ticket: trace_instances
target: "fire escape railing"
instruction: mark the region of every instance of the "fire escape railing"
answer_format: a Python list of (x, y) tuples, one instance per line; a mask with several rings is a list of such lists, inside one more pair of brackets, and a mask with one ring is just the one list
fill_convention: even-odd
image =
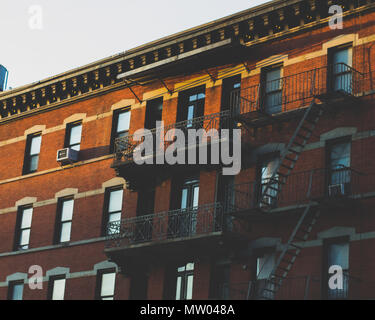
[[(216, 129), (218, 134), (220, 135), (220, 129), (230, 129), (232, 124), (231, 115), (230, 110), (225, 110), (217, 113), (206, 115), (189, 120), (182, 121), (165, 126), (149, 130), (144, 132), (145, 134), (139, 142), (137, 134), (129, 135), (125, 137), (117, 138), (115, 141), (115, 162), (133, 162), (135, 149), (149, 137), (153, 142), (153, 154), (149, 156), (154, 156), (158, 154), (157, 152), (166, 150), (174, 141), (175, 134), (174, 129), (179, 129), (185, 134), (185, 146), (187, 146), (189, 142), (187, 131), (190, 129), (197, 129), (195, 130), (204, 129), (208, 134), (212, 129)], [(155, 144), (159, 144), (157, 149)], [(215, 138), (219, 138), (219, 136), (215, 136)], [(142, 155), (147, 156), (148, 154)]]
[[(359, 278), (352, 276), (347, 272), (343, 272), (342, 287), (343, 288), (330, 290), (328, 284), (328, 279), (324, 281), (327, 281), (326, 285), (324, 285), (323, 281), (322, 277), (317, 275), (311, 275), (295, 276), (286, 278), (282, 288), (278, 292), (272, 299), (277, 300), (301, 300), (330, 299), (334, 300), (353, 299), (360, 298), (362, 295), (362, 290), (366, 288), (371, 290), (372, 293), (375, 285), (372, 281), (367, 283)], [(224, 284), (219, 288), (220, 292), (217, 294), (224, 300), (255, 300), (260, 298), (262, 290), (266, 284), (266, 280), (252, 280), (254, 281), (235, 283), (228, 283)]]
[[(345, 167), (341, 167), (334, 170), (324, 169), (317, 169), (291, 174), (280, 193), (275, 192), (274, 196), (278, 199), (271, 204), (275, 208), (287, 207), (292, 205), (307, 203), (312, 200), (316, 200), (325, 198), (350, 197), (371, 191), (365, 189), (368, 188), (368, 176), (351, 168)], [(269, 178), (260, 180), (242, 183), (229, 187), (226, 192), (226, 197), (225, 210), (232, 213), (260, 208), (261, 207), (260, 198), (262, 193), (262, 189), (269, 183)]]
[(343, 63), (317, 68), (299, 73), (290, 75), (271, 81), (264, 81), (252, 86), (235, 90), (231, 93), (230, 102), (234, 115), (240, 115), (250, 113), (256, 111), (262, 111), (270, 113), (278, 113), (300, 108), (310, 104), (315, 97), (321, 97), (328, 94), (337, 93), (348, 95), (355, 96), (362, 92), (364, 75), (353, 68)]
[(190, 208), (173, 210), (164, 212), (130, 218), (126, 218), (119, 221), (109, 223), (107, 227), (107, 247), (120, 247), (152, 242), (156, 242), (170, 239), (185, 238), (190, 238), (213, 233), (233, 230), (233, 225), (224, 214), (223, 208), (220, 203), (214, 203), (212, 204), (206, 204)]

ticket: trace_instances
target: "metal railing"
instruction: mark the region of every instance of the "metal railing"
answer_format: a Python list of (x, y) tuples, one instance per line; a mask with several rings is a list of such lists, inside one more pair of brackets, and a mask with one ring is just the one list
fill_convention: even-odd
[(332, 290), (328, 288), (328, 284), (323, 287), (322, 277), (315, 275), (307, 275), (291, 277), (286, 278), (278, 291), (275, 295), (271, 292), (265, 293), (264, 288), (271, 289), (272, 284), (268, 282), (264, 279), (238, 283), (227, 283), (220, 287), (220, 293), (218, 293), (222, 300), (256, 300), (260, 299), (281, 300), (329, 300), (360, 299), (365, 297), (370, 298), (374, 298), (373, 290), (375, 283), (371, 281), (366, 282), (357, 277), (353, 277), (346, 272), (343, 275), (343, 285), (342, 289), (338, 289)]
[(107, 247), (120, 247), (151, 242), (155, 242), (169, 239), (184, 238), (190, 238), (216, 232), (228, 231), (234, 229), (231, 221), (224, 214), (223, 208), (219, 203), (201, 205), (196, 207), (169, 211), (131, 218), (126, 218), (119, 221), (109, 223), (107, 227)]
[[(208, 115), (206, 115), (189, 120), (183, 121), (146, 131), (142, 139), (139, 139), (139, 135), (135, 134), (124, 137), (118, 138), (115, 141), (115, 162), (131, 162), (134, 158), (134, 150), (147, 139), (152, 142), (152, 154), (149, 156), (154, 156), (167, 149), (175, 140), (175, 134), (174, 129), (179, 129), (184, 133), (185, 139), (185, 146), (189, 145), (189, 141), (187, 133), (188, 129), (197, 129), (195, 130), (204, 129), (207, 133), (212, 129), (217, 129), (220, 136), (220, 129), (230, 129), (233, 123), (230, 110), (225, 110), (221, 112)], [(214, 138), (220, 139), (219, 135)], [(145, 154), (142, 156), (146, 156), (149, 154)]]
[(271, 81), (265, 81), (249, 87), (235, 90), (231, 93), (230, 102), (234, 115), (241, 115), (257, 111), (263, 111), (267, 113), (273, 114), (299, 108), (310, 104), (315, 97), (320, 97), (328, 94), (337, 93), (354, 96), (362, 92), (363, 78), (363, 74), (343, 63), (317, 68), (299, 73), (290, 75)]
[[(366, 185), (368, 185), (368, 176), (351, 168), (345, 167), (340, 167), (333, 170), (325, 169), (318, 169), (294, 173), (289, 176), (281, 192), (273, 191), (277, 200), (272, 202), (272, 206), (277, 207), (284, 207), (306, 203), (312, 200), (317, 200), (327, 198), (338, 198), (358, 195), (366, 191)], [(269, 177), (260, 181), (254, 181), (237, 184), (226, 189), (226, 200), (225, 207), (227, 212), (232, 212), (245, 211), (251, 209), (260, 208), (260, 198), (264, 187), (269, 181)]]

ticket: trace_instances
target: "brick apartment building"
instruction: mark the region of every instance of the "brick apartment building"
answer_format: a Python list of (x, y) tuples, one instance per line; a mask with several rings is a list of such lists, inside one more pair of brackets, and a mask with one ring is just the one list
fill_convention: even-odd
[[(375, 244), (375, 219), (373, 213), (375, 190), (375, 114), (373, 78), (375, 59), (375, 0), (276, 0), (265, 4), (165, 38), (36, 83), (0, 93), (0, 299), (114, 299), (118, 300), (139, 299), (375, 299), (375, 260), (372, 250)], [(223, 163), (206, 165), (135, 164), (133, 152), (138, 143), (133, 134), (140, 128), (150, 129), (153, 141), (157, 141), (156, 121), (163, 120), (165, 129), (241, 129), (241, 171), (237, 176), (222, 175)], [(334, 5), (342, 6), (344, 29), (331, 29), (329, 8)], [(342, 288), (329, 288), (329, 267), (337, 265), (343, 270)], [(28, 270), (34, 265), (41, 266), (43, 288), (32, 290), (29, 285), (37, 269)], [(215, 143), (211, 138), (207, 144), (211, 149)], [(184, 144), (178, 147), (185, 150), (192, 146)]]

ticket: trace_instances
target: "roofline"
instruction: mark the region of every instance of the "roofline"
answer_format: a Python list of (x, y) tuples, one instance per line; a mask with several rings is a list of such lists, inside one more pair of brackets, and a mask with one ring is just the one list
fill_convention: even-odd
[(45, 84), (49, 82), (54, 82), (66, 77), (97, 69), (117, 62), (117, 60), (121, 61), (143, 53), (143, 51), (150, 51), (158, 49), (159, 47), (181, 41), (183, 38), (195, 35), (200, 32), (208, 32), (212, 29), (217, 29), (221, 27), (226, 26), (228, 22), (234, 23), (238, 20), (241, 21), (245, 18), (250, 18), (259, 14), (262, 14), (276, 10), (282, 7), (291, 5), (295, 3), (301, 2), (304, 0), (272, 0), (260, 5), (229, 15), (195, 27), (158, 39), (122, 52), (93, 62), (37, 81), (9, 90), (0, 93), (0, 99), (11, 92), (13, 94), (19, 91), (23, 91), (38, 85)]

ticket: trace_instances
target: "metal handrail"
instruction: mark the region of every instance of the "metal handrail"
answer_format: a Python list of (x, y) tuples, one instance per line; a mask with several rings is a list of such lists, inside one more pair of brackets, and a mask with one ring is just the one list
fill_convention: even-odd
[[(172, 130), (175, 129), (186, 130), (191, 128), (196, 129), (203, 129), (207, 131), (214, 129), (218, 129), (225, 128), (230, 126), (231, 114), (230, 110), (225, 110), (220, 112), (202, 116), (190, 120), (186, 120), (164, 126), (145, 131), (144, 138), (142, 141), (138, 141), (134, 138), (138, 135), (134, 134), (123, 137), (115, 139), (115, 160), (118, 161), (124, 158), (131, 161), (133, 157), (133, 153), (137, 146), (141, 144), (148, 136), (155, 140), (156, 135), (162, 132), (166, 135)], [(167, 146), (173, 143), (172, 138), (166, 136), (163, 147), (165, 150)]]
[[(347, 196), (350, 196), (362, 193), (362, 186), (366, 184), (361, 181), (369, 176), (352, 168), (343, 166), (342, 168), (335, 170), (324, 168), (303, 171), (290, 174), (286, 183), (280, 193), (275, 192), (274, 196), (278, 198), (273, 205), (275, 208), (299, 204), (315, 199), (326, 197), (328, 190), (328, 184), (331, 182), (329, 178), (332, 173), (334, 184), (344, 184), (348, 186), (345, 191)], [(263, 185), (269, 184), (269, 178), (258, 180), (254, 180), (233, 185), (228, 187), (226, 191), (226, 201), (225, 208), (230, 212), (240, 211), (258, 208), (260, 204), (260, 199)]]
[[(284, 112), (291, 109), (297, 109), (306, 105), (315, 97), (323, 95), (332, 92), (343, 92), (350, 95), (358, 95), (362, 90), (362, 81), (365, 75), (346, 64), (341, 63), (312, 69), (298, 73), (285, 76), (274, 80), (262, 82), (252, 86), (233, 90), (231, 94), (231, 107), (235, 115), (245, 114), (249, 112), (257, 111), (261, 111), (267, 107), (271, 108), (280, 106), (279, 112)], [(275, 94), (274, 98), (271, 104), (267, 106), (266, 97), (270, 94)], [(333, 80), (334, 76), (338, 81), (337, 88), (333, 88), (335, 84)], [(274, 88), (275, 86), (277, 89), (267, 92), (266, 88)], [(299, 101), (304, 101), (304, 104), (295, 104)], [(337, 69), (343, 71), (339, 73), (334, 73)]]
[(167, 239), (192, 237), (199, 235), (229, 230), (231, 226), (227, 225), (223, 209), (220, 203), (214, 203), (210, 204), (205, 204), (195, 207), (167, 211), (141, 216), (125, 218), (120, 221), (112, 222), (107, 225), (107, 247), (112, 247), (165, 240)]

